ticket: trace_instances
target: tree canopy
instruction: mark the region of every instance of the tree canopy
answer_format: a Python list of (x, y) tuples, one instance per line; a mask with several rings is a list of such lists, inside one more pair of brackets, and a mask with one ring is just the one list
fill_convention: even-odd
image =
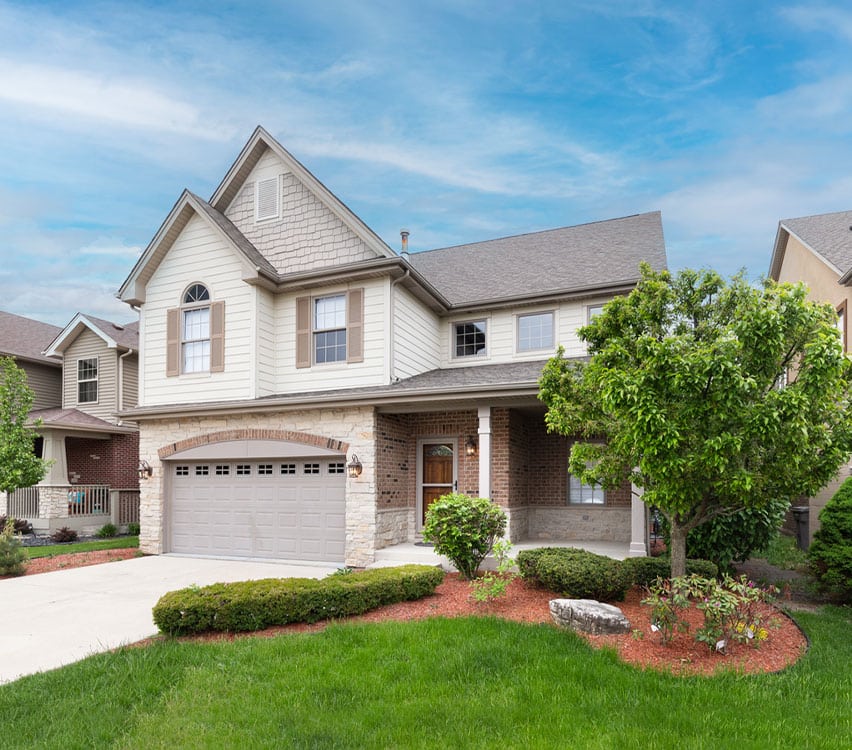
[(28, 424), (28, 415), (34, 399), (33, 393), (27, 384), (26, 373), (9, 357), (0, 357), (0, 491), (11, 492), (18, 488), (31, 486), (39, 482), (45, 475), (47, 463), (34, 454), (34, 442), (37, 436), (35, 432)]
[(645, 503), (658, 507), (671, 524), (672, 575), (685, 572), (685, 537), (689, 530), (710, 519), (749, 507), (759, 507), (774, 499), (816, 494), (852, 452), (852, 413), (849, 408), (852, 367), (843, 351), (832, 306), (808, 301), (805, 286), (767, 282), (755, 289), (740, 275), (727, 282), (713, 271), (656, 272), (643, 264), (639, 283), (629, 295), (613, 299), (578, 335), (588, 344), (589, 361), (566, 360), (562, 349), (546, 366), (540, 382), (540, 398), (548, 405), (547, 428), (578, 439), (571, 448), (570, 470), (585, 482), (614, 487), (627, 480), (643, 490)]

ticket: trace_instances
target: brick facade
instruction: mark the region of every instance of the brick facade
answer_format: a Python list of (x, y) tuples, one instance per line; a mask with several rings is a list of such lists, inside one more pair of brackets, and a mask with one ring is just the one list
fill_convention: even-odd
[(107, 440), (67, 437), (65, 441), (67, 463), (70, 481), (76, 484), (90, 484), (107, 485), (112, 488), (137, 489), (139, 485), (137, 470), (139, 459), (139, 433), (114, 434)]

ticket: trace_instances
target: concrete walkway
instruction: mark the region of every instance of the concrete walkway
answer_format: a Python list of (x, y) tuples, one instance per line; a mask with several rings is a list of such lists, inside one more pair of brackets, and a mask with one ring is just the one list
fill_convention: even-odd
[(193, 585), (203, 586), (211, 583), (277, 577), (322, 578), (336, 569), (332, 566), (323, 566), (197, 558), (165, 555), (136, 558), (129, 560), (4, 580), (0, 581), (0, 683), (11, 681), (21, 676), (55, 668), (156, 634), (151, 611), (160, 596), (168, 591)]

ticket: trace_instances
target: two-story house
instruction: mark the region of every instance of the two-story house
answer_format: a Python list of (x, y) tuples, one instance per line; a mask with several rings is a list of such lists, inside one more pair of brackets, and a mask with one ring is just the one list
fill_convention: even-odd
[(625, 555), (646, 553), (646, 510), (629, 486), (607, 493), (567, 475), (568, 439), (546, 433), (537, 382), (544, 363), (561, 344), (572, 357), (586, 354), (576, 332), (605, 301), (634, 287), (640, 260), (664, 269), (666, 258), (659, 212), (418, 253), (395, 252), (263, 129), (258, 127), (208, 202), (185, 190), (118, 292), (121, 299), (140, 309), (139, 405), (122, 413), (140, 426), (140, 457), (152, 470), (140, 489), (143, 551), (329, 561), (358, 566), (372, 563), (379, 549), (417, 540), (429, 502), (452, 490), (490, 498), (508, 512), (511, 539), (609, 540), (623, 544)]
[[(848, 311), (852, 308), (852, 210), (783, 220), (779, 222), (769, 268), (769, 277), (780, 282), (805, 282), (811, 299), (831, 304), (837, 312), (839, 329), (844, 350), (849, 353)], [(811, 538), (819, 525), (819, 513), (852, 471), (852, 464), (847, 463), (833, 480), (814, 497), (806, 501), (809, 505), (809, 531)]]
[(119, 525), (138, 520), (138, 428), (117, 418), (119, 410), (135, 405), (138, 364), (137, 323), (121, 325), (80, 313), (63, 329), (9, 313), (0, 313), (0, 353), (11, 355), (25, 372), (35, 397), (29, 420), (38, 425), (37, 454), (51, 461), (46, 476), (37, 486), (19, 489), (8, 497), (0, 497), (0, 513), (30, 520), (36, 530), (47, 533), (65, 525), (80, 531), (95, 529), (110, 521)]

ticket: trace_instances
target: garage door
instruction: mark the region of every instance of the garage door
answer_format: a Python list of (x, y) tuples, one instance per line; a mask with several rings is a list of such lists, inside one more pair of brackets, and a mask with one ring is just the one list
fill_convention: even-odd
[(177, 553), (340, 562), (344, 561), (345, 523), (345, 464), (342, 457), (277, 460), (221, 460), (172, 464), (172, 479), (170, 523), (170, 550)]

